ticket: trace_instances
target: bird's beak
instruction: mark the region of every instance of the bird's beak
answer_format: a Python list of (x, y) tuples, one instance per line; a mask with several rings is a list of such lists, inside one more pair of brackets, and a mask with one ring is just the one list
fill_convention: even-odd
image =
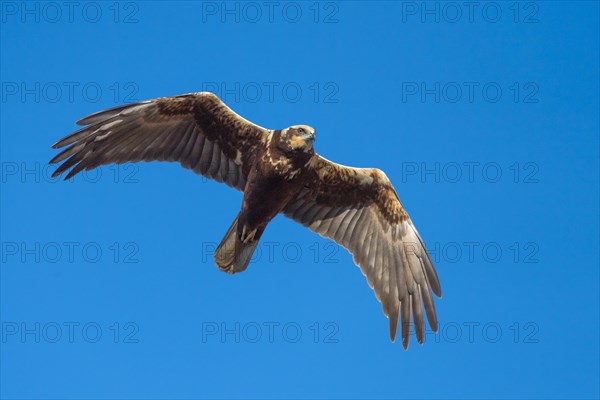
[(311, 131), (301, 136), (302, 140), (309, 140), (314, 141), (316, 140), (316, 136), (314, 131)]

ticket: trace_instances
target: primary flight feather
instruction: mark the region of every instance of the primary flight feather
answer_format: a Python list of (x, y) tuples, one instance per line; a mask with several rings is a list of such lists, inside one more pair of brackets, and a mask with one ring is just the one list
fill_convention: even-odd
[(201, 92), (171, 97), (165, 97), (117, 107), (95, 113), (76, 122), (84, 127), (55, 143), (52, 148), (65, 148), (49, 162), (61, 163), (52, 176), (56, 176), (68, 170), (67, 179), (84, 170), (90, 170), (105, 164), (145, 161), (174, 161), (197, 173), (236, 188), (244, 193), (241, 210), (214, 253), (215, 262), (222, 271), (233, 273), (244, 271), (268, 223), (280, 213), (347, 248), (367, 278), (390, 321), (390, 338), (395, 339), (399, 318), (404, 349), (408, 347), (412, 317), (418, 342), (424, 342), (424, 314), (434, 332), (438, 327), (432, 292), (440, 298), (441, 288), (437, 275), (423, 242), (386, 175), (377, 168), (354, 168), (340, 165), (323, 158), (314, 151), (315, 130), (309, 126), (297, 125), (280, 130), (268, 130), (245, 120), (230, 109), (213, 93)]

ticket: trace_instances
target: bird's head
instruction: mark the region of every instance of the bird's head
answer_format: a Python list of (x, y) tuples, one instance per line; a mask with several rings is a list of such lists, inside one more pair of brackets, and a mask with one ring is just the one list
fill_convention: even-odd
[(315, 129), (306, 125), (295, 125), (280, 131), (278, 147), (282, 150), (288, 152), (290, 151), (295, 152), (301, 152), (308, 153), (313, 151), (313, 143), (316, 137), (315, 134)]

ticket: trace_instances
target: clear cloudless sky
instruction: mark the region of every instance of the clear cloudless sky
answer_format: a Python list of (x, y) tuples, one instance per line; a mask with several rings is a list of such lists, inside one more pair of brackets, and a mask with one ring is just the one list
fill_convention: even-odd
[[(599, 398), (599, 7), (597, 2), (250, 2), (1, 2), (1, 390), (2, 398), (547, 398)], [(423, 347), (412, 337), (408, 352), (389, 340), (387, 319), (363, 275), (343, 248), (280, 216), (267, 228), (256, 256), (245, 273), (229, 277), (214, 266), (212, 252), (240, 208), (241, 193), (187, 171), (176, 164), (154, 163), (103, 167), (66, 182), (50, 178), (51, 144), (76, 129), (74, 121), (93, 112), (128, 102), (203, 90), (214, 90), (239, 114), (260, 125), (275, 129), (302, 123), (317, 128), (317, 152), (341, 164), (384, 169), (431, 251), (443, 287), (443, 298), (435, 300), (441, 328), (437, 336), (428, 331)]]

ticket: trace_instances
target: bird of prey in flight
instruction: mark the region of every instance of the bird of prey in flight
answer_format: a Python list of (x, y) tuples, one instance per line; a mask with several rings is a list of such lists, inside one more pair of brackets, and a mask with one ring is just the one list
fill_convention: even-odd
[(421, 238), (386, 175), (377, 168), (353, 168), (334, 163), (317, 154), (314, 149), (315, 129), (305, 125), (296, 125), (280, 130), (265, 129), (246, 120), (230, 109), (212, 92), (201, 92), (170, 97), (164, 97), (116, 107), (92, 114), (76, 122), (84, 127), (55, 143), (52, 148), (65, 148), (49, 162), (62, 163), (52, 175), (58, 175), (68, 170), (67, 179), (84, 170), (90, 170), (105, 164), (147, 161), (163, 161), (178, 162), (184, 167), (204, 176), (226, 184), (244, 192), (241, 209), (213, 255), (218, 268), (230, 274), (244, 271), (267, 225), (277, 214), (281, 213), (349, 250), (382, 304), (384, 314), (389, 317), (391, 341), (395, 340), (399, 319), (404, 349), (408, 347), (412, 315), (418, 343), (424, 342), (424, 313), (432, 330), (437, 331), (438, 325), (432, 292), (440, 298), (441, 289), (437, 274)]

